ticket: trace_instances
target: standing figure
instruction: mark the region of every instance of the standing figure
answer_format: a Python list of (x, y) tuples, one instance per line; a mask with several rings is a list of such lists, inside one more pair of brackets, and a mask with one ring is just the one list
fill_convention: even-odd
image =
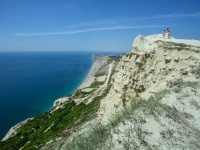
[(169, 40), (170, 36), (170, 32), (169, 28), (167, 28), (168, 38)]
[(164, 39), (166, 32), (166, 30), (163, 30), (163, 39)]

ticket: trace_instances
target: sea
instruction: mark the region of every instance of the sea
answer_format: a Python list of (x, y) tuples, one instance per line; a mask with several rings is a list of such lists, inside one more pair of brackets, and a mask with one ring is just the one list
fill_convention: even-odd
[(82, 83), (86, 77), (92, 65), (94, 52), (80, 52), (76, 51), (76, 52), (71, 51), (69, 52), (0, 52), (0, 139), (2, 139), (11, 127), (20, 122), (28, 118), (30, 118), (42, 113), (48, 112), (53, 105), (55, 100), (61, 97), (66, 96), (74, 92), (78, 87)]

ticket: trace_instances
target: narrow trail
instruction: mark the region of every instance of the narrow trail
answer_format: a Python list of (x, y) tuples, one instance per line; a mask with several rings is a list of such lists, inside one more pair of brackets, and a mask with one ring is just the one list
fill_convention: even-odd
[[(110, 65), (109, 63), (108, 74), (106, 80), (104, 84), (105, 85), (103, 85), (92, 94), (90, 95), (89, 96), (93, 95), (92, 96), (88, 101), (86, 104), (88, 104), (92, 101), (94, 97), (99, 96), (103, 93), (108, 84), (111, 74), (113, 66), (113, 62), (114, 63), (113, 61)], [(88, 95), (86, 98), (83, 99), (86, 99), (88, 97)]]
[[(114, 61), (113, 62), (109, 64), (108, 73), (106, 80), (102, 86), (97, 89), (97, 90), (90, 94), (85, 97), (78, 99), (73, 100), (77, 103), (77, 105), (84, 101), (84, 100), (88, 99), (87, 103), (85, 104), (88, 104), (92, 101), (94, 97), (99, 96), (102, 94), (107, 87), (109, 80), (110, 79), (113, 67)], [(50, 112), (52, 113), (63, 106), (64, 106), (64, 104), (62, 105), (60, 101), (57, 103), (59, 103), (55, 109)]]
[(104, 90), (107, 86), (110, 78), (113, 66), (113, 63), (115, 62), (113, 62), (110, 64), (109, 65), (108, 75), (106, 80), (104, 84), (100, 89), (102, 89), (98, 96), (101, 95)]
[(109, 63), (109, 67), (108, 76), (105, 83), (104, 82), (104, 86), (107, 86), (109, 80), (111, 75), (112, 67), (113, 69), (113, 63), (114, 63), (113, 61), (110, 65)]

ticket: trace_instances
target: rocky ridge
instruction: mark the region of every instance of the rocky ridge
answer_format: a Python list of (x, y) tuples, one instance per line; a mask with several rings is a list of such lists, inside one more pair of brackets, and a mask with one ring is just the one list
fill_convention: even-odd
[(84, 149), (91, 150), (96, 149), (107, 150), (158, 149), (166, 150), (189, 149), (193, 150), (200, 149), (200, 89), (200, 41), (192, 40), (162, 39), (162, 35), (153, 35), (145, 37), (140, 35), (134, 40), (133, 47), (131, 52), (124, 55), (118, 64), (111, 79), (110, 85), (111, 87), (109, 93), (100, 102), (100, 108), (97, 113), (100, 124), (96, 121), (91, 125), (90, 123), (83, 127), (79, 130), (80, 134), (73, 136), (69, 139), (65, 139), (62, 143), (56, 142), (58, 149), (76, 149), (80, 150)]
[(156, 93), (166, 88), (169, 83), (178, 79), (183, 78), (186, 80), (196, 81), (196, 76), (199, 76), (199, 72), (200, 62), (199, 64), (200, 56), (200, 41), (178, 40), (178, 42), (183, 42), (193, 44), (197, 46), (187, 45), (183, 43), (173, 43), (177, 41), (174, 39), (162, 39), (162, 35), (153, 35), (145, 37), (139, 35), (135, 40), (133, 44), (133, 48), (131, 52), (124, 55), (120, 62), (116, 68), (116, 72), (112, 78), (112, 83), (113, 85), (109, 93), (106, 98), (102, 101), (101, 105), (101, 109), (99, 111), (99, 117), (102, 122), (106, 121), (110, 116), (121, 108), (133, 98), (139, 97), (143, 98), (148, 99)]
[(101, 102), (101, 106), (98, 115), (102, 124), (106, 125), (110, 124), (109, 133), (104, 143), (99, 149), (114, 149), (118, 150), (127, 149), (175, 149), (200, 149), (200, 66), (200, 41), (192, 40), (162, 39), (162, 35), (153, 35), (145, 37), (140, 35), (134, 40), (132, 52), (125, 54), (116, 68), (116, 72), (112, 78), (112, 86), (109, 93)]

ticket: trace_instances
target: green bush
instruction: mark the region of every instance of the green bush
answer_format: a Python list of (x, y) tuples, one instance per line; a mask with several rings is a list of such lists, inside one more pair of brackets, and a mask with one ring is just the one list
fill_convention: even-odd
[[(87, 105), (83, 103), (79, 104), (81, 105), (76, 105), (76, 104), (73, 100), (69, 100), (68, 103), (63, 106), (63, 108), (60, 108), (52, 113), (48, 112), (45, 113), (34, 117), (34, 118), (23, 125), (17, 130), (18, 133), (14, 136), (5, 141), (1, 142), (0, 143), (0, 149), (2, 150), (19, 149), (24, 146), (24, 149), (37, 149), (41, 147), (47, 142), (61, 136), (65, 136), (66, 137), (70, 135), (70, 132), (89, 120), (95, 117), (96, 117), (96, 112), (99, 108), (100, 100), (104, 97), (106, 96), (110, 89), (111, 85), (109, 85), (102, 95), (94, 98), (92, 102)], [(101, 139), (99, 140), (103, 139), (102, 136), (103, 136), (108, 132), (104, 132), (104, 127), (100, 125), (93, 129), (93, 133), (89, 136), (91, 142), (94, 137), (96, 137), (94, 135), (98, 134)], [(94, 91), (88, 92), (77, 91), (74, 96), (75, 98), (78, 97), (84, 97), (85, 95), (89, 94)], [(94, 88), (99, 87), (99, 86), (104, 84), (104, 82), (94, 82), (90, 87), (90, 88)], [(98, 144), (99, 143), (97, 139), (96, 144)], [(111, 58), (113, 59), (117, 59), (118, 61), (118, 58)]]
[[(25, 145), (24, 149), (38, 149), (35, 147), (40, 147), (45, 143), (52, 139), (62, 135), (64, 136), (68, 136), (71, 134), (67, 134), (68, 130), (73, 129), (79, 126), (85, 122), (95, 117), (96, 116), (96, 112), (99, 108), (99, 104), (101, 99), (108, 93), (109, 89), (109, 87), (101, 96), (95, 97), (93, 101), (87, 105), (83, 103), (79, 104), (81, 105), (76, 105), (76, 103), (72, 100), (68, 102), (68, 103), (64, 105), (64, 108), (61, 108), (52, 113), (47, 113), (36, 116), (34, 119), (29, 121), (25, 124), (20, 127), (17, 134), (13, 137), (12, 137), (5, 141), (1, 142), (0, 143), (0, 149), (2, 150), (15, 149), (19, 149), (23, 146)], [(49, 128), (49, 130), (46, 129)]]
[(89, 88), (98, 88), (99, 86), (104, 84), (104, 82), (93, 82), (90, 86)]

